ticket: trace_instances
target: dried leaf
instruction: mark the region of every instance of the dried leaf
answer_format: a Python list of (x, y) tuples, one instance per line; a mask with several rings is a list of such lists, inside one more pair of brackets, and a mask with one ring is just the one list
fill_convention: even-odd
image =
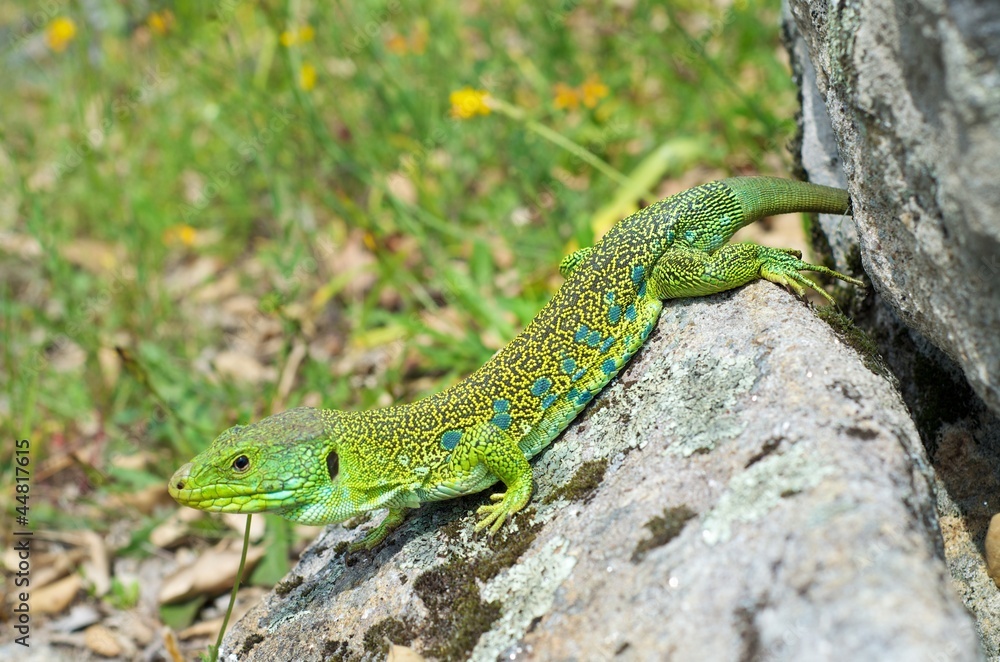
[(84, 633), (84, 644), (91, 651), (104, 657), (114, 658), (122, 656), (124, 649), (117, 636), (109, 629), (100, 624), (96, 624), (88, 628)]
[(178, 639), (175, 633), (168, 627), (164, 627), (162, 632), (165, 648), (171, 662), (184, 662), (184, 658), (180, 651)]
[(206, 283), (201, 287), (191, 294), (191, 300), (200, 303), (208, 303), (217, 301), (235, 294), (240, 290), (240, 284), (238, 275), (236, 271), (229, 271), (224, 274)]
[(42, 249), (40, 244), (33, 236), (7, 232), (0, 232), (0, 251), (26, 259), (31, 259), (41, 257), (42, 253)]
[[(245, 532), (247, 515), (236, 513), (223, 513), (221, 519), (226, 526), (235, 532), (241, 535)], [(251, 521), (250, 540), (255, 543), (260, 541), (266, 532), (266, 518), (262, 516), (258, 516)]]
[(212, 257), (199, 257), (193, 261), (179, 266), (172, 270), (164, 281), (165, 288), (172, 296), (187, 296), (193, 288), (209, 280), (222, 269), (223, 264), (220, 259)]
[(168, 549), (175, 547), (190, 535), (190, 523), (205, 516), (204, 512), (189, 508), (180, 508), (168, 518), (150, 532), (149, 539), (151, 543), (161, 548)]
[[(241, 589), (238, 593), (236, 604), (229, 622), (235, 623), (253, 607), (259, 603), (266, 592), (260, 587), (249, 587)], [(185, 640), (206, 636), (215, 637), (222, 625), (224, 617), (221, 616), (192, 625), (178, 633), (178, 639)]]
[(58, 632), (74, 632), (97, 623), (101, 620), (101, 614), (93, 606), (86, 604), (77, 604), (72, 607), (67, 615), (58, 619), (52, 620), (49, 625), (52, 630)]
[(424, 658), (414, 650), (409, 647), (391, 644), (387, 655), (386, 662), (424, 662)]
[(82, 531), (88, 552), (88, 557), (81, 566), (85, 577), (91, 584), (94, 595), (98, 597), (102, 597), (107, 594), (111, 587), (110, 564), (110, 556), (104, 538), (92, 531)]
[(112, 347), (100, 347), (97, 354), (98, 362), (105, 386), (112, 388), (117, 384), (120, 374), (122, 365), (121, 360), (117, 352)]
[(275, 405), (272, 410), (279, 411), (285, 408), (281, 405), (290, 392), (295, 380), (300, 365), (307, 353), (307, 346), (300, 340), (296, 340), (286, 362), (281, 374), (278, 386)]
[(990, 522), (984, 545), (987, 565), (989, 575), (1000, 589), (1000, 513), (993, 516)]
[(114, 244), (87, 238), (79, 238), (61, 247), (60, 252), (64, 259), (93, 273), (99, 274), (113, 271), (120, 263), (119, 257), (122, 253), (121, 247)]
[(33, 613), (38, 614), (51, 614), (63, 612), (73, 601), (78, 593), (83, 587), (83, 579), (78, 575), (72, 574), (41, 589), (33, 590), (31, 594)]
[(275, 368), (263, 365), (253, 356), (240, 352), (226, 350), (219, 353), (215, 358), (213, 362), (216, 371), (221, 375), (235, 381), (241, 381), (253, 384), (276, 381), (277, 373)]
[(176, 504), (161, 485), (151, 485), (136, 492), (125, 495), (114, 495), (115, 499), (111, 502), (117, 507), (127, 507), (139, 513), (149, 515), (159, 507)]
[(389, 174), (387, 181), (387, 188), (390, 194), (409, 205), (415, 205), (417, 201), (417, 189), (411, 179), (401, 172), (397, 171)]
[[(193, 564), (180, 568), (165, 579), (161, 587), (158, 598), (161, 604), (178, 603), (199, 595), (215, 596), (231, 588), (235, 580), (240, 560), (240, 549), (238, 545), (234, 548), (224, 541), (217, 546), (198, 557)], [(263, 548), (251, 546), (248, 552), (244, 577), (248, 575), (264, 555)]]

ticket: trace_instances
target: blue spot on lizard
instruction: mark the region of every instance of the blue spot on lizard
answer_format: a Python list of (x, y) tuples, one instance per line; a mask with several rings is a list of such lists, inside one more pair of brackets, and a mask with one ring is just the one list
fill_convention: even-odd
[(531, 389), (532, 395), (540, 397), (544, 395), (552, 386), (552, 381), (546, 377), (541, 377), (536, 380)]
[(442, 434), (440, 442), (443, 448), (450, 451), (454, 449), (462, 437), (462, 431), (458, 430), (449, 430)]

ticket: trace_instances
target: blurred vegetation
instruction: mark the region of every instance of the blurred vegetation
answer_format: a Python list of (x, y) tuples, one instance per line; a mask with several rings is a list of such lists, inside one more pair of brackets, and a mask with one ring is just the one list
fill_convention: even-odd
[[(431, 393), (473, 371), (532, 317), (559, 284), (557, 265), (567, 251), (592, 242), (603, 226), (597, 212), (615, 200), (633, 205), (719, 175), (785, 171), (796, 101), (778, 37), (778, 0), (705, 0), (601, 2), (249, 2), (243, 1), (95, 2), (5, 3), (0, 10), (3, 101), (0, 105), (0, 329), (4, 378), (0, 406), (8, 437), (31, 439), (35, 477), (32, 526), (106, 528), (130, 509), (103, 505), (102, 497), (162, 484), (174, 469), (226, 427), (301, 404), (349, 409), (389, 405)], [(547, 139), (545, 129), (581, 149), (576, 153)], [(0, 466), (9, 467), (13, 444), (0, 446)]]

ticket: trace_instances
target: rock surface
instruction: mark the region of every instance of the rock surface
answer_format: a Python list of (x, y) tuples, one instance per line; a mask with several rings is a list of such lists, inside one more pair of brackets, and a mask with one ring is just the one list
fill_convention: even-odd
[[(872, 334), (886, 362), (895, 375), (929, 453), (936, 476), (938, 511), (943, 533), (946, 559), (957, 589), (968, 609), (975, 615), (982, 644), (990, 659), (1000, 660), (1000, 593), (988, 575), (987, 527), (1000, 508), (1000, 419), (975, 393), (960, 368), (914, 328), (907, 328), (887, 301), (877, 294), (852, 303), (851, 316)], [(899, 95), (908, 82), (899, 78), (901, 72), (918, 77), (907, 60), (885, 67), (877, 81), (863, 75), (843, 76), (834, 84), (827, 71), (822, 94), (811, 56), (828, 57), (822, 49), (812, 54), (799, 29), (812, 33), (811, 44), (840, 42), (828, 31), (848, 29), (847, 20), (829, 20), (822, 8), (809, 8), (809, 21), (795, 21), (788, 13), (785, 18), (786, 40), (802, 96), (801, 165), (807, 180), (846, 187), (845, 168), (859, 177), (877, 177), (880, 168), (897, 166), (877, 162), (887, 151), (916, 159), (942, 138), (918, 123), (902, 123), (892, 116), (894, 130), (886, 133), (882, 117), (865, 113), (860, 102), (848, 112), (845, 100), (875, 95)], [(837, 216), (820, 216), (817, 225), (824, 235), (815, 239), (828, 247), (827, 254), (836, 267), (850, 272), (858, 268), (858, 244), (855, 232)], [(880, 48), (872, 49), (873, 30), (859, 32), (854, 50), (865, 58), (908, 58), (903, 50), (889, 48), (902, 33), (916, 39), (906, 14), (899, 12), (898, 19), (907, 25), (894, 26), (878, 36)], [(914, 287), (972, 294), (961, 270), (940, 276), (934, 283), (918, 268), (920, 263), (902, 261), (892, 267)], [(969, 13), (978, 11), (973, 3), (953, 4), (953, 16), (938, 16), (937, 28), (920, 31), (930, 53), (942, 43), (941, 31), (955, 37), (949, 22), (970, 24)], [(934, 96), (951, 115), (962, 117), (967, 109), (954, 106), (959, 95), (953, 88), (970, 82), (966, 93), (976, 90), (977, 80), (961, 77), (941, 90), (923, 89), (922, 94)], [(858, 213), (862, 234), (870, 234), (873, 226), (894, 245), (901, 227), (899, 219), (876, 216), (866, 220)], [(901, 178), (875, 180), (889, 198), (901, 201), (911, 198), (911, 183)], [(884, 2), (881, 9), (857, 5), (843, 10), (863, 13), (870, 21), (879, 16), (888, 21), (892, 12)], [(975, 308), (959, 311), (954, 333), (963, 333), (967, 325), (977, 325)], [(962, 251), (961, 238), (944, 245), (934, 241), (920, 250), (941, 257), (941, 250)], [(877, 136), (879, 145), (858, 149), (857, 136)], [(890, 297), (908, 295), (892, 285), (880, 292)], [(826, 101), (834, 103), (830, 113), (841, 120), (835, 129), (827, 112)], [(838, 153), (838, 135), (843, 132), (844, 159)], [(920, 242), (932, 235), (918, 233), (906, 241)], [(989, 19), (975, 29), (990, 31)], [(923, 150), (910, 150), (914, 142), (922, 142)], [(991, 306), (988, 297), (976, 305)], [(799, 2), (797, 14), (803, 16), (803, 5)], [(954, 74), (956, 57), (949, 57)], [(842, 121), (850, 115), (855, 125)], [(948, 306), (966, 306), (957, 300)], [(938, 169), (951, 167), (942, 161)], [(870, 64), (860, 69), (871, 72)]]
[(305, 553), (293, 573), (227, 635), (222, 659), (382, 659), (387, 640), (441, 659), (622, 660), (980, 659), (981, 653), (971, 619), (956, 596), (945, 566), (929, 474), (918, 435), (898, 395), (803, 304), (770, 283), (760, 283), (723, 295), (668, 303), (655, 333), (633, 362), (533, 464), (538, 487), (529, 512), (515, 519), (517, 528), (489, 543), (472, 535), (472, 510), (484, 501), (484, 495), (425, 506), (374, 552), (346, 556), (336, 551), (339, 542), (358, 538), (362, 532), (330, 526)]
[(834, 3), (823, 0), (790, 0), (791, 13), (807, 44), (823, 104), (829, 113), (855, 207), (865, 269), (879, 292), (908, 325), (916, 329), (960, 365), (973, 388), (994, 412), (1000, 413), (1000, 287), (1000, 158), (1000, 4), (992, 0), (850, 0)]

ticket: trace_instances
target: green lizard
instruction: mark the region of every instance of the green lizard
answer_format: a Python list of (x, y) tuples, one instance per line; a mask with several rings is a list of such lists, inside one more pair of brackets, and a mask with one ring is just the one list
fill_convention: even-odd
[(476, 493), (502, 480), (507, 491), (491, 495), (492, 503), (480, 506), (476, 532), (488, 528), (492, 534), (528, 503), (534, 486), (529, 460), (548, 445), (637, 352), (655, 325), (665, 299), (706, 295), (728, 290), (761, 278), (789, 287), (801, 296), (809, 286), (832, 302), (833, 298), (799, 271), (821, 272), (859, 286), (862, 282), (826, 268), (801, 261), (799, 251), (727, 242), (739, 228), (768, 215), (804, 211), (851, 214), (847, 191), (777, 178), (745, 177), (704, 184), (652, 204), (617, 223), (598, 244), (572, 253), (559, 265), (566, 282), (524, 330), (469, 377), (439, 393), (410, 404), (360, 412), (297, 408), (222, 433), (211, 446), (177, 471), (169, 482), (169, 493), (181, 504), (206, 511), (243, 513), (274, 512), (291, 521), (313, 525), (339, 522), (374, 509), (388, 509), (387, 517), (351, 549), (373, 548), (404, 520), (406, 512), (422, 503)]

